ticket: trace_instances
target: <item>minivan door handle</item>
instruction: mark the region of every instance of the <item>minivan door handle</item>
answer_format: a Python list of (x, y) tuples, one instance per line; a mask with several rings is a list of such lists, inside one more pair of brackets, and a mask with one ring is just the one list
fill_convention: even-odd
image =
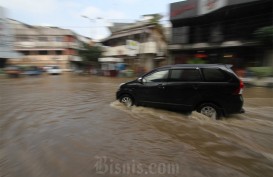
[(158, 86), (157, 84), (158, 88), (163, 89), (165, 89), (165, 85), (163, 84), (158, 84)]

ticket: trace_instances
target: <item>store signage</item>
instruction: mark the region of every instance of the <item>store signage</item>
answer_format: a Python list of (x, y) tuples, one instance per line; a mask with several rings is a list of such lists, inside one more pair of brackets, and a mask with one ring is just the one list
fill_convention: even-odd
[(227, 5), (227, 0), (200, 0), (199, 3), (199, 10), (198, 14), (201, 15), (206, 14), (219, 9)]
[(176, 9), (171, 12), (171, 17), (175, 17), (184, 13), (188, 11), (190, 11), (197, 8), (195, 7), (197, 6), (196, 3), (189, 3), (191, 4), (187, 4)]
[(127, 48), (131, 50), (138, 50), (139, 44), (137, 41), (131, 40), (127, 40), (126, 43)]
[(182, 1), (173, 3), (170, 4), (170, 19), (173, 20), (183, 19), (188, 18), (197, 17), (198, 15), (199, 4), (199, 0), (186, 0)]
[(177, 3), (172, 3), (170, 9), (171, 9), (170, 14), (170, 18), (171, 20), (189, 18), (207, 14), (227, 6), (244, 3), (258, 1), (260, 0), (185, 0), (187, 1), (175, 2)]
[(136, 56), (139, 52), (139, 43), (137, 41), (131, 40), (127, 40), (126, 43), (127, 51), (127, 55), (130, 56)]

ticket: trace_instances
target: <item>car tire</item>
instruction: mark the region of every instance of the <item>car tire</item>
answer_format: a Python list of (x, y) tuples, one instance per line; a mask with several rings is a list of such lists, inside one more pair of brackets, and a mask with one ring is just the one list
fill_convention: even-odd
[(134, 101), (132, 97), (133, 96), (131, 96), (127, 94), (123, 94), (125, 95), (121, 95), (119, 99), (119, 101), (125, 105), (126, 107), (130, 107), (134, 105)]
[(212, 120), (216, 120), (220, 118), (220, 113), (219, 109), (215, 104), (209, 103), (203, 103), (205, 104), (200, 104), (202, 105), (198, 106), (197, 111), (198, 112), (212, 119)]

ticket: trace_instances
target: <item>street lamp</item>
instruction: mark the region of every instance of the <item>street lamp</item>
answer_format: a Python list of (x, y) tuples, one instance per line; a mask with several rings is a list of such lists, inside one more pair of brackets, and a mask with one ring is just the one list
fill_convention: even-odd
[[(93, 19), (87, 16), (83, 15), (81, 17), (88, 19), (91, 22), (92, 25), (92, 22), (96, 22), (96, 20), (100, 20), (100, 19), (103, 19), (101, 17), (97, 17), (97, 18)], [(96, 29), (94, 29), (94, 36), (96, 36)], [(91, 29), (91, 36), (90, 37), (92, 36), (92, 29)], [(95, 28), (95, 25), (94, 28)], [(93, 28), (91, 27), (91, 28)]]
[(82, 15), (82, 17), (87, 19), (91, 21), (95, 21), (95, 20), (88, 17), (89, 16)]

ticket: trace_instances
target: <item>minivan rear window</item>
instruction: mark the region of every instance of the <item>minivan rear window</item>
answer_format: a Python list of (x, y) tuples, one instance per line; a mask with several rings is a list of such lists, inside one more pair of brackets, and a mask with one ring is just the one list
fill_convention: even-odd
[(171, 73), (169, 81), (172, 82), (182, 82), (189, 81), (187, 82), (201, 81), (201, 78), (200, 73), (198, 69), (175, 69), (171, 70)]
[(203, 72), (205, 81), (212, 82), (227, 82), (229, 79), (228, 75), (224, 73), (225, 72), (217, 68), (203, 68), (202, 70)]

